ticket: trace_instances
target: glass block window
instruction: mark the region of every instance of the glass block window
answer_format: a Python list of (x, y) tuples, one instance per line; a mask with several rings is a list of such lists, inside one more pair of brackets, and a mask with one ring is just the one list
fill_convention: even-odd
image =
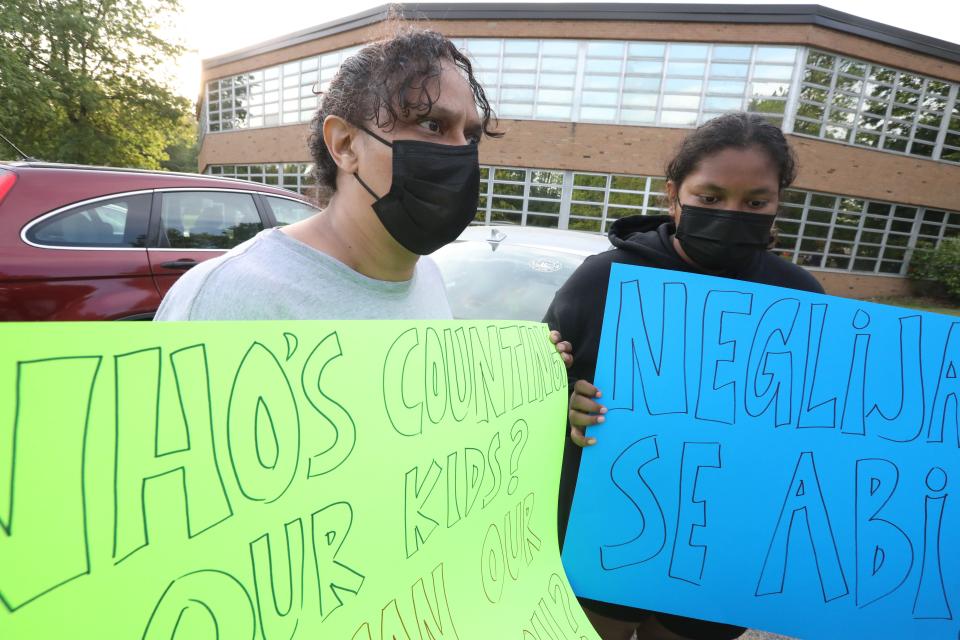
[(472, 59), (488, 96), (500, 116), (509, 118), (682, 127), (692, 127), (722, 113), (744, 109), (765, 115), (775, 123), (782, 126), (799, 51), (797, 47), (648, 42), (555, 40), (467, 39), (456, 42)]
[(313, 164), (301, 163), (267, 163), (269, 164), (213, 165), (207, 167), (205, 174), (231, 178), (242, 179), (283, 188), (305, 195), (315, 183), (312, 177)]
[(209, 132), (226, 131), (247, 126), (247, 113), (249, 85), (246, 75), (207, 82), (207, 107), (209, 122)]
[(960, 115), (956, 103), (957, 85), (951, 83), (888, 67), (816, 50), (808, 50), (798, 97), (794, 132), (849, 144), (924, 158), (960, 163)]
[(496, 167), (482, 167), (480, 194), (476, 222), (483, 224), (513, 224), (601, 232), (606, 232), (613, 221), (628, 215), (665, 213), (661, 201), (665, 191), (665, 181), (660, 178), (637, 176), (552, 170)]
[[(957, 84), (815, 49), (767, 45), (596, 40), (467, 38), (453, 40), (473, 61), (475, 72), (497, 114), (503, 118), (691, 128), (723, 113), (742, 110), (762, 115), (787, 132), (909, 156), (960, 164), (960, 104)], [(310, 121), (320, 102), (317, 93), (326, 90), (343, 61), (360, 48), (352, 47), (206, 83), (206, 100), (202, 108), (203, 133), (301, 123)]]
[(637, 42), (627, 44), (626, 59), (624, 69), (620, 110), (620, 120), (625, 123), (640, 125), (652, 125), (656, 123), (665, 66), (666, 43), (643, 43)]
[(540, 60), (537, 77), (534, 111), (534, 118), (554, 120), (571, 120), (576, 92), (577, 72), (579, 57), (579, 45), (576, 41), (550, 40), (541, 43), (539, 49)]
[(632, 215), (657, 214), (666, 212), (661, 201), (665, 193), (665, 180), (642, 176), (600, 174), (575, 172), (572, 176), (573, 181), (568, 228), (589, 231), (608, 232), (610, 224), (619, 218)]
[(562, 198), (563, 173), (555, 171), (533, 170), (528, 172), (529, 183), (527, 187), (526, 210), (524, 224), (534, 226), (558, 228)]
[(497, 90), (500, 80), (500, 63), (502, 52), (503, 40), (469, 40), (471, 47), (471, 59), (475, 76), (480, 84), (484, 87), (487, 96), (491, 103), (497, 103), (499, 96)]
[(949, 119), (943, 118), (946, 123), (943, 145), (940, 151), (939, 160), (960, 164), (960, 97), (954, 95), (953, 105), (949, 114)]
[[(710, 49), (709, 45), (687, 44), (671, 44), (667, 46), (659, 123), (668, 126), (696, 126), (703, 103), (702, 97), (709, 74), (708, 63)], [(742, 103), (742, 99), (737, 101), (737, 109)]]
[(500, 66), (499, 102), (502, 106), (504, 117), (529, 118), (533, 116), (533, 106), (537, 80), (539, 49), (537, 41), (527, 40), (506, 40), (501, 43), (502, 51), (502, 59)]
[[(782, 126), (799, 48), (776, 46), (648, 42), (474, 38), (455, 41), (472, 59), (477, 76), (499, 116), (507, 118), (683, 127), (692, 127), (726, 111), (744, 110), (763, 114)], [(345, 58), (357, 51), (358, 46), (206, 83), (206, 133), (308, 122), (319, 105), (317, 92), (324, 92)]]
[(207, 115), (207, 132), (214, 132), (248, 128), (265, 127), (306, 122), (312, 118), (320, 102), (316, 93), (324, 91), (344, 60), (358, 51), (360, 47), (352, 47), (227, 78), (207, 82), (205, 111)]
[(533, 170), (493, 167), (482, 167), (481, 172), (481, 184), (476, 221), (482, 223), (501, 223), (558, 228), (560, 220), (563, 172), (544, 170)]
[[(778, 126), (784, 126), (784, 117), (787, 110), (793, 76), (793, 71), (797, 64), (797, 58), (803, 53), (794, 48), (761, 46), (755, 48), (747, 94), (747, 101), (744, 107), (746, 111), (764, 116)], [(708, 114), (708, 119), (720, 114), (715, 112)]]
[[(960, 213), (817, 192), (792, 189), (785, 192), (776, 224), (777, 238), (775, 250), (784, 258), (807, 268), (904, 277), (914, 247), (921, 241), (936, 246), (944, 239), (960, 237)], [(475, 223), (527, 225), (607, 233), (611, 224), (623, 216), (665, 214), (666, 179), (660, 177), (539, 169), (486, 166), (481, 168), (480, 198)]]
[(605, 174), (585, 173), (578, 172), (573, 174), (573, 189), (571, 195), (570, 214), (568, 228), (586, 231), (601, 231), (602, 220), (609, 187), (610, 176)]
[(960, 213), (946, 211), (934, 209), (926, 209), (922, 212), (917, 233), (918, 241), (926, 242), (937, 246), (941, 240), (949, 238), (960, 238)]
[(582, 89), (579, 93), (579, 106), (575, 120), (582, 121), (616, 122), (620, 105), (627, 43), (611, 41), (584, 42), (585, 52), (585, 63), (582, 69)]
[(918, 240), (937, 245), (943, 238), (960, 236), (960, 214), (905, 205), (807, 191), (789, 190), (785, 195), (776, 226), (778, 233), (776, 249), (785, 258), (806, 267), (876, 274), (905, 275), (911, 252)]

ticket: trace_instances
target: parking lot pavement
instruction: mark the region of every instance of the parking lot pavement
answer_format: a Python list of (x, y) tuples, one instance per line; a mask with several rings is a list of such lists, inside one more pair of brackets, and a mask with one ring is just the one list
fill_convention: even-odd
[(760, 631), (750, 630), (741, 636), (740, 635), (740, 640), (794, 640), (788, 637)]
[[(749, 630), (741, 636), (739, 640), (794, 640), (793, 638), (765, 632), (753, 630)], [(637, 640), (637, 636), (635, 634), (631, 640)]]

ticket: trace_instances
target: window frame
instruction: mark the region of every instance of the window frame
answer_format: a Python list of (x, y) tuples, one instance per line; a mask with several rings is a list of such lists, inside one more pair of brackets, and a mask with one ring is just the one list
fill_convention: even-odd
[(274, 198), (291, 201), (314, 209), (318, 212), (322, 210), (313, 204), (304, 200), (296, 198), (278, 194), (258, 192), (256, 196), (263, 208), (263, 211), (268, 219), (270, 228), (280, 226), (277, 218), (269, 199)]
[(170, 187), (168, 188), (156, 189), (150, 216), (150, 224), (147, 238), (147, 246), (151, 252), (215, 252), (222, 253), (231, 249), (214, 248), (172, 247), (160, 246), (161, 216), (163, 197), (167, 193), (190, 192), (210, 192), (247, 194), (251, 196), (263, 229), (271, 228), (265, 206), (258, 196), (261, 192), (251, 189), (214, 188), (208, 187)]
[[(780, 241), (774, 251), (793, 263), (810, 270), (884, 277), (905, 277), (918, 240), (938, 245), (946, 237), (960, 237), (960, 211), (807, 189), (789, 188), (782, 200), (778, 223), (791, 230), (779, 233)], [(596, 221), (604, 234), (620, 216), (620, 210), (629, 210), (631, 215), (665, 215), (659, 199), (664, 178), (660, 176), (542, 168), (528, 168), (505, 165), (481, 165), (482, 174), (477, 212), (472, 225), (535, 226), (526, 224), (528, 215), (548, 215), (558, 218), (556, 229), (571, 230), (571, 222)], [(539, 214), (530, 210), (530, 202), (541, 199), (530, 196), (530, 187), (537, 185), (532, 175), (539, 172), (559, 174), (563, 180), (552, 185), (561, 189), (559, 214)], [(522, 195), (500, 196), (517, 204), (517, 209), (510, 212), (517, 221), (506, 222), (493, 202), (495, 184), (505, 184), (523, 188)], [(598, 209), (598, 216), (579, 215), (571, 210), (575, 204), (587, 204)], [(613, 187), (620, 177), (641, 181), (643, 189)], [(614, 194), (628, 194), (641, 199), (643, 204), (622, 204), (614, 201)], [(590, 176), (601, 179), (605, 186), (576, 184), (577, 176)], [(574, 191), (591, 192), (603, 196), (593, 201), (582, 201), (574, 197)], [(872, 263), (870, 270), (854, 268), (858, 261)], [(903, 259), (891, 259), (888, 252), (903, 252)], [(846, 266), (827, 266), (839, 260), (846, 260)], [(822, 250), (809, 249), (810, 244), (822, 243)], [(849, 249), (849, 254), (833, 251), (840, 246)], [(875, 257), (862, 256), (861, 249), (866, 253), (875, 252)], [(896, 263), (900, 268), (894, 271), (889, 267)], [(803, 264), (808, 259), (816, 260), (814, 264)]]
[[(950, 128), (950, 121), (956, 118), (960, 104), (960, 84), (934, 76), (887, 65), (827, 49), (807, 46), (803, 48), (804, 56), (798, 63), (800, 86), (792, 98), (798, 110), (805, 104), (823, 111), (816, 118), (799, 113), (785, 132), (804, 137), (842, 144), (847, 146), (903, 156), (908, 158), (957, 165), (960, 161), (943, 158), (945, 154), (959, 149), (946, 143), (946, 137), (960, 132)], [(808, 88), (827, 92), (824, 102), (802, 102), (801, 93)], [(827, 85), (806, 81), (807, 72), (828, 74)], [(861, 83), (856, 92), (846, 91), (836, 87), (842, 79)], [(929, 113), (940, 116), (940, 123), (936, 128), (921, 121)], [(830, 120), (834, 113), (851, 114), (852, 118), (847, 124)], [(943, 111), (926, 107), (927, 100), (936, 100), (938, 95), (943, 101)], [(846, 139), (832, 138), (827, 134), (830, 128), (846, 130)], [(855, 105), (847, 107), (835, 104), (835, 96), (843, 96), (854, 101)], [(890, 89), (886, 97), (870, 94), (871, 85)], [(818, 133), (797, 130), (797, 121), (818, 127)], [(833, 59), (829, 69), (811, 61), (818, 57), (829, 57)], [(916, 88), (902, 82), (903, 78), (919, 78), (921, 87)], [(884, 114), (864, 109), (867, 102), (883, 107)], [(930, 141), (915, 134), (926, 130), (935, 131), (936, 135)], [(864, 70), (862, 76), (845, 70), (851, 65), (860, 65)], [(911, 105), (897, 100), (901, 94), (915, 97), (916, 101)], [(887, 130), (890, 125), (906, 125), (906, 130), (902, 134)], [(914, 144), (931, 149), (930, 155), (914, 152)], [(879, 81), (874, 75), (879, 72), (890, 72), (890, 80)], [(947, 89), (945, 96), (930, 87), (935, 84), (945, 85)], [(876, 129), (864, 126), (863, 121), (872, 119), (879, 121)], [(857, 141), (860, 136), (875, 138), (875, 145)], [(899, 109), (910, 109), (906, 119), (893, 113)], [(902, 149), (887, 147), (888, 141), (895, 145), (901, 143)]]
[[(152, 213), (156, 199), (154, 189), (140, 189), (104, 195), (68, 204), (41, 215), (31, 220), (21, 228), (20, 237), (21, 241), (34, 248), (59, 250), (80, 251), (146, 251), (151, 245), (151, 233)], [(146, 241), (144, 247), (96, 246), (85, 246), (51, 245), (32, 240), (27, 236), (35, 227), (56, 216), (75, 209), (88, 208), (91, 204), (138, 195), (150, 195), (151, 201), (142, 214), (146, 217)]]

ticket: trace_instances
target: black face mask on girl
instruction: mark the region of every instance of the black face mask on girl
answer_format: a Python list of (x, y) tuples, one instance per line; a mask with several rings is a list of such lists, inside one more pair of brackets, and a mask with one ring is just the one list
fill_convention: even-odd
[(427, 255), (456, 239), (475, 217), (478, 203), (480, 175), (477, 144), (455, 146), (412, 140), (398, 140), (391, 143), (365, 128), (361, 127), (368, 135), (393, 149), (392, 169), (393, 173), (390, 191), (384, 196), (379, 196), (354, 172), (355, 179), (377, 200), (371, 206), (384, 227), (397, 242), (413, 253)]
[(756, 255), (766, 250), (771, 237), (775, 215), (741, 211), (723, 210), (686, 205), (682, 205), (680, 217), (676, 232), (676, 237), (684, 251), (697, 265), (712, 271), (734, 271), (750, 264)]

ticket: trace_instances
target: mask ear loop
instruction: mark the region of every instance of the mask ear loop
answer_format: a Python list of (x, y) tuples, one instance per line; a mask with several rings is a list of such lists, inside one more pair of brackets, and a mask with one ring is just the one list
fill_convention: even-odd
[(353, 174), (355, 178), (359, 183), (375, 200), (379, 200), (381, 198), (359, 177), (358, 173), (354, 172)]
[(365, 126), (361, 125), (357, 127), (378, 141), (387, 146), (393, 148), (393, 143), (376, 134)]
[[(365, 126), (361, 125), (357, 127), (378, 141), (387, 146), (392, 148), (393, 144), (380, 136), (374, 133)], [(368, 193), (376, 200), (382, 199), (360, 178), (357, 172), (352, 173), (355, 178)]]
[(677, 226), (679, 226), (679, 218), (682, 214), (682, 206), (679, 200), (679, 196), (676, 194), (674, 201), (676, 205), (677, 219), (674, 223)]

